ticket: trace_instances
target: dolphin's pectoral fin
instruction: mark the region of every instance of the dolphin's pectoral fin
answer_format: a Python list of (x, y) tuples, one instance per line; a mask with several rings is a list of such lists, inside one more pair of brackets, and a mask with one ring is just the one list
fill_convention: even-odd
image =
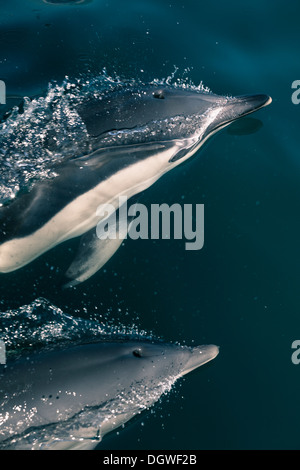
[(87, 280), (99, 270), (103, 267), (106, 262), (111, 258), (121, 245), (123, 241), (122, 239), (106, 239), (102, 240), (97, 237), (96, 230), (94, 229), (81, 238), (79, 249), (76, 257), (68, 269), (65, 275), (71, 280), (63, 286), (64, 288), (73, 287), (78, 284)]
[(94, 450), (97, 445), (98, 445), (100, 441), (98, 440), (89, 439), (69, 440), (63, 440), (55, 439), (53, 440), (42, 447), (43, 450)]
[(105, 265), (108, 260), (114, 255), (121, 245), (126, 237), (128, 229), (128, 225), (127, 220), (121, 222), (118, 217), (118, 212), (114, 212), (113, 214), (102, 222), (98, 224), (97, 228), (94, 228), (81, 237), (79, 248), (76, 257), (68, 269), (65, 275), (70, 281), (63, 286), (64, 288), (73, 287), (78, 284), (87, 280)]
[(39, 448), (43, 450), (93, 450), (99, 443), (102, 439), (99, 428), (95, 428), (94, 426), (89, 426), (91, 427), (82, 428), (79, 430), (72, 433), (72, 438), (68, 439), (61, 439), (53, 437), (53, 438), (42, 444)]

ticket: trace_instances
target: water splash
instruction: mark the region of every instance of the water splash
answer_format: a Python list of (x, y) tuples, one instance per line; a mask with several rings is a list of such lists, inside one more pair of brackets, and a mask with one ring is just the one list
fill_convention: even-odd
[[(84, 77), (72, 80), (67, 76), (61, 85), (55, 82), (50, 83), (47, 90), (43, 96), (36, 98), (25, 97), (20, 105), (13, 108), (0, 125), (0, 206), (9, 202), (16, 197), (19, 191), (29, 190), (36, 180), (43, 180), (57, 176), (55, 169), (56, 165), (66, 159), (76, 156), (85, 154), (93, 150), (84, 122), (76, 111), (76, 107), (88, 98), (95, 98), (100, 100), (107, 94), (120, 89), (127, 89), (138, 88), (145, 85), (140, 79), (127, 79), (116, 75), (109, 75), (104, 67), (101, 74), (95, 77)], [(210, 90), (201, 83), (197, 85), (187, 78), (188, 70), (184, 71), (181, 77), (174, 78), (178, 72), (177, 67), (170, 76), (162, 79), (154, 79), (150, 84), (158, 86), (165, 85), (208, 94)], [(108, 136), (107, 141), (103, 141), (103, 145), (110, 145), (114, 137), (114, 143), (122, 144), (137, 136), (129, 132), (125, 135), (120, 132), (117, 137)], [(142, 138), (147, 138), (148, 128), (138, 130)], [(168, 131), (168, 123), (162, 121), (160, 132)]]
[(201, 80), (197, 86), (189, 77), (191, 69), (189, 68), (184, 69), (180, 76), (176, 77), (179, 71), (179, 67), (174, 64), (174, 71), (170, 75), (165, 78), (161, 79), (155, 79), (151, 82), (155, 85), (165, 86), (165, 85), (174, 87), (175, 88), (184, 89), (197, 92), (210, 94), (211, 90), (204, 84)]
[(51, 349), (55, 346), (61, 345), (65, 346), (101, 340), (116, 340), (116, 338), (122, 340), (140, 338), (151, 340), (155, 339), (153, 334), (140, 329), (135, 325), (127, 326), (78, 317), (74, 317), (65, 313), (46, 299), (42, 298), (38, 298), (32, 302), (17, 309), (8, 310), (4, 312), (0, 312), (0, 339), (5, 343), (8, 357), (20, 355), (27, 349), (33, 350), (42, 348), (45, 349)]

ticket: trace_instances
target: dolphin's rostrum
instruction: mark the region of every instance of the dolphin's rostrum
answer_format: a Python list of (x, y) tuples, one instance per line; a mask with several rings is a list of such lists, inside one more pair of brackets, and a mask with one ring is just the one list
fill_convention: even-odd
[[(75, 237), (81, 237), (80, 247), (76, 258), (66, 273), (71, 285), (84, 281), (102, 267), (121, 245), (122, 240), (98, 240), (95, 228), (99, 221), (96, 209), (102, 204), (111, 204), (118, 211), (120, 196), (124, 196), (128, 199), (146, 189), (167, 172), (192, 156), (209, 137), (232, 122), (269, 104), (272, 99), (266, 95), (253, 95), (228, 98), (205, 92), (166, 85), (121, 86), (114, 91), (108, 91), (100, 98), (92, 97), (77, 105), (75, 110), (83, 121), (90, 140), (89, 153), (75, 157), (69, 156), (55, 168), (57, 176), (50, 180), (37, 182), (28, 193), (21, 194), (10, 204), (1, 208), (0, 217), (1, 224), (0, 245), (0, 272), (5, 273), (19, 269), (58, 244)], [(49, 137), (47, 145), (52, 145)]]
[(172, 344), (142, 340), (131, 340), (124, 342), (98, 342), (27, 354), (16, 360), (8, 360), (4, 371), (0, 376), (0, 449), (92, 449), (97, 445), (104, 435), (128, 421), (134, 416), (155, 403), (165, 393), (170, 390), (177, 379), (215, 358), (219, 351), (218, 346), (208, 345), (191, 348)]

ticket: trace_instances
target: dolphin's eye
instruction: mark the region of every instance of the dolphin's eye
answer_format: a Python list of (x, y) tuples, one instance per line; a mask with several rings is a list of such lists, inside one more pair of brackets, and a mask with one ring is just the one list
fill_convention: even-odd
[(142, 357), (141, 350), (139, 349), (137, 349), (132, 352), (132, 353), (134, 357), (140, 358)]
[(163, 99), (165, 98), (163, 90), (161, 90), (153, 92), (153, 97), (159, 99)]

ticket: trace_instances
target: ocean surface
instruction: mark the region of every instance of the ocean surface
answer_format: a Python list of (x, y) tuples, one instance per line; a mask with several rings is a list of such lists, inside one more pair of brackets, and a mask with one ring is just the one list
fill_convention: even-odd
[[(37, 299), (43, 299), (45, 323), (54, 312), (62, 312), (70, 318), (97, 322), (122, 330), (138, 331), (169, 341), (190, 345), (212, 343), (220, 346), (220, 354), (215, 360), (190, 374), (153, 408), (104, 438), (98, 449), (296, 449), (300, 448), (299, 431), (300, 366), (292, 362), (292, 343), (300, 338), (300, 252), (299, 248), (300, 168), (299, 139), (300, 107), (292, 103), (292, 82), (300, 78), (299, 61), (299, 2), (266, 1), (222, 2), (145, 0), (141, 1), (101, 0), (66, 1), (52, 0), (0, 0), (0, 79), (6, 83), (7, 103), (0, 106), (0, 116), (7, 119), (6, 113), (16, 105), (28, 111), (33, 100), (39, 100), (29, 126), (12, 128), (16, 110), (9, 116), (9, 132), (0, 131), (0, 195), (4, 203), (32, 178), (51, 177), (49, 162), (41, 150), (36, 135), (49, 123), (45, 99), (62, 97), (62, 87), (81, 82), (89, 84), (103, 76), (146, 83), (155, 80), (203, 85), (219, 95), (268, 94), (274, 99), (271, 105), (217, 133), (193, 158), (167, 174), (140, 196), (144, 205), (168, 203), (205, 204), (205, 242), (202, 250), (186, 251), (183, 240), (128, 240), (103, 269), (87, 281), (72, 289), (62, 289), (62, 278), (75, 253), (75, 242), (61, 245), (20, 270), (0, 276), (0, 310), (4, 313), (0, 327), (10, 348), (17, 348), (22, 334), (22, 322), (14, 325), (14, 312), (31, 311)], [(57, 322), (51, 317), (44, 342), (57, 337)], [(63, 101), (54, 126), (63, 128), (67, 123)], [(62, 131), (57, 155), (61, 149), (74, 150)], [(70, 130), (82, 141), (81, 128), (75, 122)], [(13, 151), (5, 161), (8, 144)], [(25, 332), (33, 335), (34, 325), (27, 328)], [(42, 328), (41, 315), (37, 329)]]

